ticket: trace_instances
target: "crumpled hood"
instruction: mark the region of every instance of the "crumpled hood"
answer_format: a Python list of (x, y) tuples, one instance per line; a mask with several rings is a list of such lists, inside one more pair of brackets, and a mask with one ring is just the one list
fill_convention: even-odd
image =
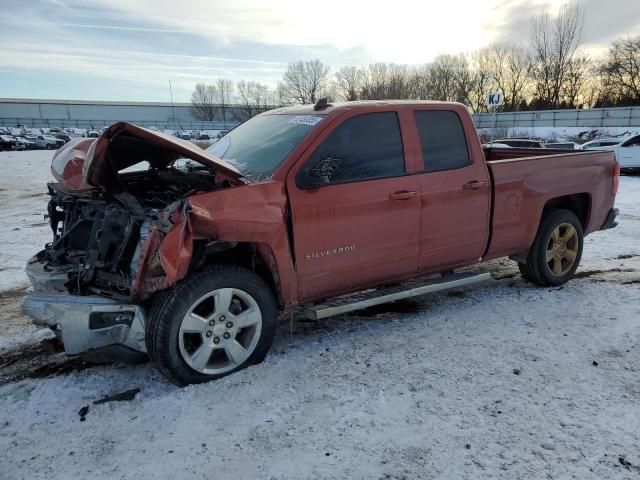
[(62, 184), (71, 190), (83, 190), (96, 187), (108, 190), (118, 185), (118, 171), (147, 160), (153, 168), (161, 168), (180, 158), (190, 159), (214, 170), (220, 180), (226, 180), (237, 184), (242, 175), (236, 168), (195, 145), (167, 134), (151, 130), (124, 122), (112, 124), (98, 139), (76, 139), (69, 142), (54, 154), (51, 168), (53, 176)]

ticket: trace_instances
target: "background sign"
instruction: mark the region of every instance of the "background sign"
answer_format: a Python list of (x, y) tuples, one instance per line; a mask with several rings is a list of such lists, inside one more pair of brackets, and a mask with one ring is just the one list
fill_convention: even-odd
[(493, 108), (497, 108), (499, 106), (503, 104), (504, 98), (503, 93), (501, 92), (491, 92), (486, 95), (486, 103), (489, 107)]

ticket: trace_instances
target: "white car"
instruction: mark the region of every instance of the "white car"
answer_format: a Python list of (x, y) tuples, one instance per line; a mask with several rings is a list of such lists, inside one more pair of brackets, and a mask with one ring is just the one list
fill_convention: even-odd
[(485, 148), (514, 148), (509, 145), (503, 143), (497, 142), (491, 142), (481, 145)]
[(629, 171), (640, 172), (640, 135), (635, 135), (621, 142), (614, 147), (614, 151), (617, 159), (620, 165), (621, 170), (629, 172)]
[(616, 145), (620, 143), (620, 139), (610, 138), (612, 139), (599, 139), (590, 141), (583, 144), (577, 147), (576, 150), (603, 150), (612, 151)]
[(578, 148), (581, 150), (602, 150), (615, 152), (616, 157), (620, 165), (621, 171), (635, 171), (640, 172), (640, 135), (636, 135), (623, 140), (617, 139), (600, 139), (585, 143)]

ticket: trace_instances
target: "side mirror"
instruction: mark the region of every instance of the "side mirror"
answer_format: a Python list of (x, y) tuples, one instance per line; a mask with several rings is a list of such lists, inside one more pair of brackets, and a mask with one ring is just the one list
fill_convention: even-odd
[(328, 176), (309, 176), (305, 183), (305, 187), (311, 189), (316, 188), (320, 188), (330, 184), (330, 180)]
[(306, 166), (300, 172), (297, 183), (300, 188), (309, 189), (319, 188), (331, 184), (331, 177), (337, 169), (340, 163), (340, 158), (328, 157), (314, 165)]

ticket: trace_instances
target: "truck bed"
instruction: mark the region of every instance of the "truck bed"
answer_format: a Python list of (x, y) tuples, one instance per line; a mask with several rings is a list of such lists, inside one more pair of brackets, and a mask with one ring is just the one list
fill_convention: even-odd
[(488, 161), (511, 160), (523, 159), (530, 157), (543, 157), (554, 155), (563, 155), (587, 153), (590, 152), (574, 151), (563, 149), (539, 148), (497, 148), (483, 147), (484, 158)]
[(569, 207), (578, 205), (585, 235), (602, 228), (612, 203), (615, 157), (613, 152), (598, 151), (582, 152), (571, 152), (555, 149), (484, 149), (484, 152), (492, 182), (493, 198), (491, 221), (491, 237), (485, 259), (519, 254), (526, 251), (533, 242), (543, 212), (549, 201), (564, 202)]

